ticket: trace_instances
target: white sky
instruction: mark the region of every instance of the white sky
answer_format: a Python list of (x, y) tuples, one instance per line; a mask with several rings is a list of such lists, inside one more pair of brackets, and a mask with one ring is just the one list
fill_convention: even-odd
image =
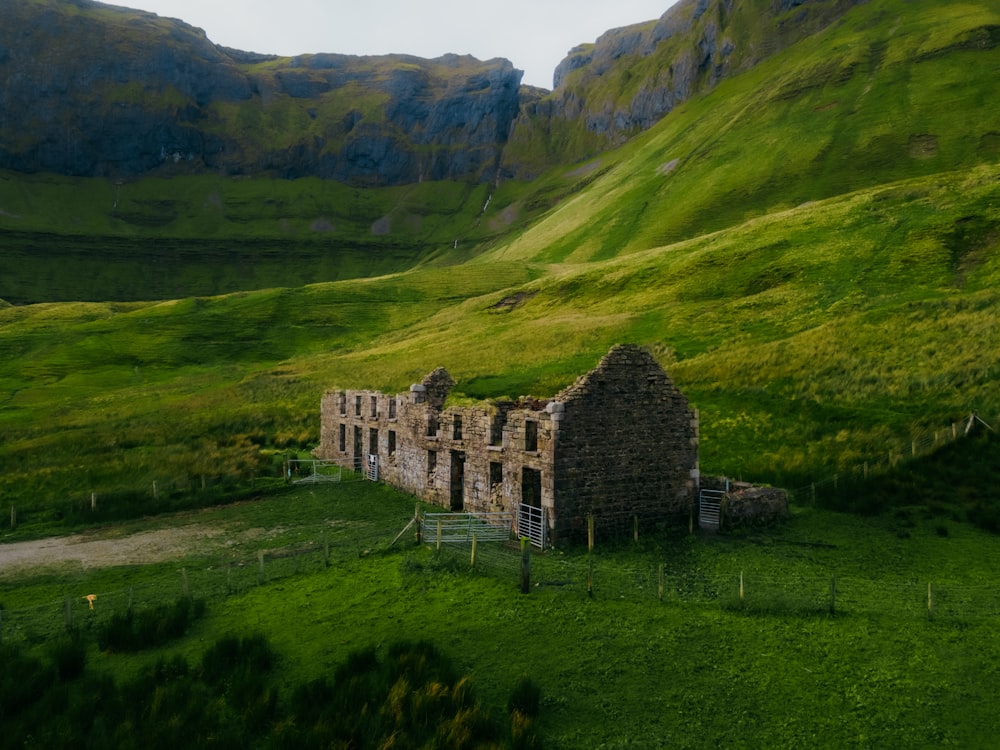
[(503, 56), (524, 72), (523, 83), (551, 89), (554, 69), (573, 46), (592, 41), (608, 29), (659, 18), (676, 0), (446, 0), (109, 0), (114, 4), (155, 12), (161, 16), (176, 18), (203, 29), (214, 43), (247, 51), (283, 55), (327, 52), (360, 55), (403, 53), (431, 59), (446, 53), (470, 54), (482, 60)]

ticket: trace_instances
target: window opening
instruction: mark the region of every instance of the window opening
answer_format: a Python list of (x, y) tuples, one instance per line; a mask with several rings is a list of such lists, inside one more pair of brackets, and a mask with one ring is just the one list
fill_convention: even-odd
[(537, 422), (529, 420), (526, 420), (525, 425), (525, 451), (538, 451)]
[(339, 426), (339, 451), (342, 453), (346, 451), (346, 425), (342, 423)]
[(459, 415), (455, 415), (453, 423), (453, 440), (463, 440), (463, 426), (462, 417)]
[(393, 429), (388, 432), (388, 454), (391, 456), (395, 455), (396, 449), (396, 433)]

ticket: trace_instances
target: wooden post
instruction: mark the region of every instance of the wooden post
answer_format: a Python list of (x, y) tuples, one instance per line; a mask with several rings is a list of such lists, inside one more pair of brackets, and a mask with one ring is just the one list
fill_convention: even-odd
[(593, 552), (595, 541), (595, 523), (593, 513), (588, 514), (588, 553)]
[(633, 541), (638, 544), (639, 538), (639, 528), (638, 517), (636, 513), (633, 517)]
[(442, 522), (440, 518), (438, 518), (437, 522), (436, 551), (440, 551), (442, 543)]
[(665, 565), (661, 563), (659, 567), (658, 584), (658, 598), (661, 602), (663, 600), (664, 592)]
[(475, 568), (476, 561), (477, 545), (477, 538), (476, 534), (473, 534), (472, 539), (470, 567)]
[(97, 495), (96, 492), (92, 492), (91, 495), (91, 510), (92, 512), (96, 510), (97, 499)]
[(158, 493), (157, 482), (154, 480), (152, 483), (152, 491), (154, 500), (158, 500)]
[(10, 517), (10, 526), (11, 530), (16, 529), (16, 506), (13, 504), (11, 504)]
[(520, 590), (522, 594), (528, 594), (530, 590), (530, 554), (529, 539), (526, 537), (521, 537), (521, 581)]
[(830, 588), (830, 606), (829, 611), (831, 615), (834, 615), (836, 610), (836, 595), (837, 593), (836, 576), (835, 574), (831, 577)]
[(416, 525), (416, 542), (419, 546), (422, 542), (422, 530), (420, 518), (420, 508), (418, 503), (415, 506), (414, 520)]
[(689, 507), (689, 535), (694, 535), (694, 504), (692, 503)]
[(743, 605), (745, 596), (744, 581), (744, 574), (741, 569), (739, 580), (739, 598), (742, 606)]
[(928, 617), (932, 620), (934, 613), (934, 605), (933, 596), (932, 585), (929, 581), (927, 589), (927, 599)]

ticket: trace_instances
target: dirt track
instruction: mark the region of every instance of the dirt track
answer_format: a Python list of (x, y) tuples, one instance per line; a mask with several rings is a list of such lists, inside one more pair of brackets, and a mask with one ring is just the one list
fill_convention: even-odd
[(0, 578), (6, 578), (19, 573), (69, 565), (85, 569), (121, 565), (133, 565), (167, 561), (218, 546), (218, 537), (224, 534), (224, 530), (200, 525), (191, 525), (181, 527), (139, 532), (127, 535), (113, 529), (68, 536), (5, 544), (0, 544)]

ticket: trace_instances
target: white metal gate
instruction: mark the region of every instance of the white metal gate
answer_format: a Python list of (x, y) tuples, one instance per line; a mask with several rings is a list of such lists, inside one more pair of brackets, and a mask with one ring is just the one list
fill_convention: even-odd
[(369, 480), (377, 482), (379, 478), (379, 458), (377, 454), (368, 454), (367, 458), (365, 474), (366, 478)]
[(544, 549), (547, 541), (547, 526), (545, 509), (521, 503), (519, 507), (517, 530), (519, 536), (528, 538), (532, 545), (540, 549)]
[(721, 510), (722, 502), (726, 494), (725, 490), (717, 490), (701, 489), (699, 496), (699, 527), (702, 528), (719, 530), (721, 522)]
[(423, 542), (432, 544), (437, 543), (462, 544), (471, 543), (474, 537), (479, 541), (506, 541), (510, 539), (513, 525), (513, 514), (508, 512), (457, 512), (455, 513), (425, 513), (423, 517)]

